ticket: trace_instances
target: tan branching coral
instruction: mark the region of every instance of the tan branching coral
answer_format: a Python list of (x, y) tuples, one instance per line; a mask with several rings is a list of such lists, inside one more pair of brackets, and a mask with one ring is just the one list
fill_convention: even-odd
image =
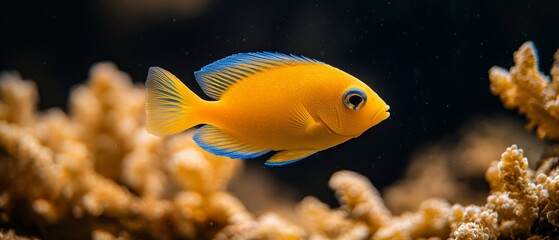
[(5, 240), (23, 240), (38, 239), (36, 238), (30, 238), (16, 235), (16, 233), (12, 230), (7, 231), (1, 230), (0, 231), (0, 239)]
[(365, 224), (357, 222), (354, 220), (349, 218), (347, 212), (342, 210), (333, 210), (326, 204), (313, 197), (306, 197), (300, 204), (298, 207), (298, 211), (304, 221), (305, 224), (311, 233), (311, 239), (363, 239), (369, 235), (369, 230)]
[(423, 202), (420, 206), (417, 212), (407, 212), (399, 216), (392, 218), (386, 225), (381, 228), (374, 234), (372, 239), (377, 240), (417, 239), (424, 238), (436, 238), (440, 239), (444, 236), (448, 236), (450, 231), (449, 222), (449, 218), (450, 204), (445, 200), (433, 198)]
[(451, 232), (450, 239), (457, 239), (455, 240), (466, 239), (470, 240), (479, 239), (496, 239), (499, 235), (497, 228), (497, 214), (493, 211), (482, 206), (482, 207), (473, 205), (463, 206), (457, 204), (452, 207), (451, 215), (449, 219), (450, 221)]
[(14, 73), (4, 73), (0, 75), (0, 96), (2, 96), (2, 102), (0, 102), (0, 119), (3, 119), (9, 122), (17, 123), (23, 126), (30, 126), (33, 122), (36, 109), (37, 100), (37, 92), (36, 85), (31, 81), (22, 81), (18, 75)]
[[(506, 235), (518, 235), (518, 233), (527, 233), (538, 215), (538, 197), (536, 191), (536, 186), (531, 180), (532, 173), (528, 168), (528, 161), (523, 155), (523, 149), (518, 149), (515, 144), (504, 152), (499, 163), (497, 165), (499, 179), (490, 178), (488, 179), (493, 187), (492, 193), (487, 199), (487, 207), (494, 210), (498, 214), (500, 221), (499, 225), (500, 231)], [(491, 183), (497, 179), (498, 183)], [(491, 167), (488, 172), (493, 171)]]
[(339, 171), (333, 175), (329, 183), (331, 188), (335, 190), (342, 204), (342, 208), (349, 212), (351, 217), (362, 221), (368, 225), (373, 233), (391, 218), (391, 214), (385, 206), (379, 193), (365, 177), (350, 171)]
[(514, 53), (514, 58), (515, 66), (511, 67), (509, 71), (499, 67), (492, 67), (489, 71), (489, 76), (491, 84), (490, 88), (492, 93), (499, 96), (504, 104), (506, 108), (518, 108), (519, 112), (526, 115), (529, 121), (527, 127), (532, 128), (537, 127), (537, 133), (540, 138), (545, 139), (559, 139), (559, 51), (555, 52), (553, 66), (551, 70), (551, 80), (539, 71), (538, 66), (538, 57), (534, 46), (532, 42), (527, 42), (521, 46), (519, 50)]
[[(90, 230), (93, 238), (111, 235), (136, 236), (151, 236), (159, 238), (176, 237), (201, 238), (222, 226), (211, 222), (229, 221), (230, 216), (224, 211), (217, 210), (236, 202), (235, 198), (224, 192), (227, 183), (240, 166), (241, 162), (204, 153), (191, 141), (191, 132), (164, 139), (148, 135), (143, 126), (143, 88), (132, 84), (128, 76), (109, 64), (100, 64), (92, 68), (91, 77), (87, 85), (78, 86), (71, 95), (70, 106), (71, 114), (67, 115), (59, 110), (50, 110), (43, 114), (36, 114), (36, 91), (32, 83), (19, 81), (15, 75), (4, 75), (0, 83), (2, 90), (0, 133), (0, 145), (3, 152), (0, 163), (2, 186), (1, 191), (0, 212), (7, 213), (9, 222), (22, 221), (18, 217), (26, 218), (31, 217), (52, 227), (51, 235), (59, 236), (65, 231), (58, 227), (73, 219), (73, 224), (81, 224), (70, 237), (81, 238)], [(215, 198), (227, 203), (216, 204)], [(251, 215), (241, 208), (242, 214)]]
[(441, 198), (453, 203), (459, 203), (463, 205), (477, 204), (476, 205), (484, 204), (489, 188), (484, 182), (485, 178), (485, 170), (489, 168), (491, 164), (512, 142), (522, 146), (529, 151), (524, 151), (524, 156), (528, 157), (530, 166), (535, 167), (537, 161), (546, 145), (541, 143), (535, 135), (523, 130), (522, 123), (509, 118), (500, 117), (491, 119), (483, 118), (474, 118), (462, 127), (459, 139), (456, 143), (449, 142), (446, 138), (431, 145), (424, 147), (412, 155), (405, 177), (383, 190), (383, 195), (388, 208), (395, 214), (417, 210), (422, 202), (430, 198)]
[[(498, 155), (488, 157), (487, 145), (492, 144), (502, 149), (502, 145), (482, 132), (457, 144), (459, 150), (443, 151), (444, 144), (427, 152), (424, 163), (438, 168), (413, 167), (422, 173), (417, 175), (422, 187), (439, 187), (440, 182), (457, 181), (457, 177), (482, 176), (482, 169), (487, 168), (485, 174), (490, 194), (477, 204), (462, 205), (444, 196), (420, 194), (422, 203), (415, 205), (406, 203), (400, 215), (394, 216), (385, 205), (380, 193), (366, 177), (353, 172), (343, 170), (333, 174), (329, 184), (339, 198), (340, 208), (333, 208), (313, 197), (306, 197), (297, 205), (294, 217), (277, 210), (256, 214), (249, 212), (243, 201), (227, 189), (228, 184), (242, 166), (242, 161), (215, 156), (200, 149), (192, 140), (192, 130), (166, 138), (160, 138), (147, 134), (144, 127), (144, 88), (133, 84), (129, 77), (111, 64), (103, 63), (93, 66), (88, 83), (75, 88), (71, 94), (68, 114), (58, 109), (36, 112), (36, 86), (31, 81), (22, 81), (16, 74), (4, 74), (0, 79), (0, 198), (0, 239), (13, 239), (18, 237), (13, 230), (49, 239), (255, 239), (370, 239), (374, 240), (449, 239), (551, 239), (559, 237), (559, 159), (557, 152), (546, 154), (536, 170), (531, 170), (523, 150), (514, 145), (507, 148), (498, 161), (494, 161)], [(531, 121), (530, 126), (537, 126), (539, 137), (553, 139), (558, 137), (556, 108), (559, 73), (558, 52), (552, 72), (553, 80), (550, 84), (537, 70), (533, 49), (529, 43), (516, 53), (515, 62), (510, 74), (496, 68), (492, 70), (492, 90), (501, 96), (507, 106), (519, 108)], [(453, 172), (444, 162), (454, 162), (461, 168), (472, 168), (461, 173)], [(449, 184), (444, 190), (457, 194), (456, 185)], [(408, 180), (399, 189), (412, 189), (413, 185)], [(429, 175), (446, 173), (433, 179)], [(389, 200), (399, 195), (389, 193)], [(409, 195), (421, 191), (407, 191)], [(498, 135), (510, 140), (509, 135)]]

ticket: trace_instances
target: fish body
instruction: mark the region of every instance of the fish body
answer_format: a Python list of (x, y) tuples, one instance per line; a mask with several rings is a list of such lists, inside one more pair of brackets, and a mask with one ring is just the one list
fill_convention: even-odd
[(281, 165), (299, 160), (316, 152), (339, 144), (358, 136), (371, 127), (388, 118), (388, 105), (368, 86), (356, 78), (336, 68), (316, 60), (298, 56), (264, 52), (236, 54), (217, 61), (195, 72), (196, 79), (206, 94), (216, 101), (204, 101), (192, 92), (172, 74), (160, 68), (154, 67), (150, 68), (146, 85), (146, 127), (150, 133), (162, 136), (177, 133), (197, 125), (204, 125), (195, 132), (194, 140), (204, 149), (214, 154), (238, 158), (253, 158), (271, 151), (278, 151), (264, 164), (269, 165)]

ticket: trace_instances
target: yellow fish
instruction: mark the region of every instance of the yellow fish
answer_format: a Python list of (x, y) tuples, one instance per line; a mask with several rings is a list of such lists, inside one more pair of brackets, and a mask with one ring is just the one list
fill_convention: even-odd
[(244, 159), (257, 157), (272, 151), (278, 151), (264, 164), (274, 166), (295, 162), (319, 151), (335, 146), (358, 136), (368, 129), (389, 117), (389, 106), (368, 86), (356, 78), (338, 69), (320, 61), (301, 56), (264, 52), (235, 54), (212, 63), (193, 74), (204, 93), (216, 101), (207, 101), (200, 98), (189, 89), (174, 75), (159, 67), (150, 67), (146, 83), (146, 128), (151, 134), (162, 136), (178, 133), (195, 126), (203, 124), (196, 132), (193, 138), (200, 147), (213, 154)]

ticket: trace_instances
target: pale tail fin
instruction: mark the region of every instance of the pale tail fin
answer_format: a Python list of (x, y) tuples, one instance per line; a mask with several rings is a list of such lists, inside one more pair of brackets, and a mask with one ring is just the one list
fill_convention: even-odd
[(200, 124), (200, 120), (195, 117), (193, 113), (197, 106), (201, 104), (202, 100), (182, 83), (179, 79), (169, 72), (159, 67), (150, 67), (146, 82), (146, 128), (148, 132), (155, 135), (162, 136), (178, 133), (185, 130)]

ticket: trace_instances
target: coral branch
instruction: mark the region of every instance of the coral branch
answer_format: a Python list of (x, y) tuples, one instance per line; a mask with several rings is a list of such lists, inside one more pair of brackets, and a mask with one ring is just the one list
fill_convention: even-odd
[(392, 218), (389, 223), (382, 227), (373, 235), (372, 239), (376, 240), (407, 239), (432, 238), (444, 238), (448, 236), (450, 231), (449, 222), (450, 205), (445, 200), (439, 199), (429, 199), (421, 204), (418, 211), (413, 213), (405, 213), (400, 216)]
[(514, 53), (514, 58), (515, 66), (511, 67), (508, 73), (505, 69), (498, 67), (492, 67), (489, 71), (489, 75), (491, 86), (490, 88), (492, 93), (499, 96), (504, 104), (506, 108), (518, 108), (519, 112), (526, 115), (529, 121), (527, 127), (531, 129), (537, 127), (537, 133), (540, 138), (545, 139), (559, 139), (559, 98), (558, 94), (559, 88), (559, 50), (555, 55), (555, 60), (551, 70), (552, 80), (550, 82), (548, 77), (541, 73), (538, 68), (538, 61), (535, 48), (532, 42), (527, 42), (521, 46), (519, 50)]
[(351, 235), (355, 237), (350, 239), (361, 239), (369, 235), (369, 230), (364, 223), (358, 223), (354, 220), (348, 218), (347, 212), (339, 210), (331, 210), (328, 205), (324, 204), (314, 197), (306, 197), (300, 204), (298, 207), (298, 212), (304, 221), (305, 225), (309, 228), (312, 233), (312, 239), (346, 239)]
[(522, 233), (527, 234), (538, 215), (538, 198), (536, 192), (536, 187), (529, 177), (534, 174), (528, 168), (528, 161), (523, 155), (523, 149), (518, 149), (516, 145), (513, 145), (504, 152), (498, 165), (500, 180), (504, 189), (492, 189), (494, 191), (487, 199), (487, 207), (498, 213), (500, 224), (500, 229), (505, 235), (514, 236)]
[(14, 73), (4, 73), (0, 75), (0, 96), (2, 96), (2, 102), (0, 102), (0, 118), (11, 123), (16, 123), (25, 126), (30, 126), (34, 121), (35, 114), (38, 97), (36, 86), (33, 81), (22, 81), (18, 75)]
[(390, 220), (391, 214), (385, 206), (382, 199), (377, 191), (366, 178), (356, 173), (348, 171), (339, 171), (333, 175), (329, 183), (331, 188), (335, 190), (342, 204), (342, 207), (348, 211), (351, 217), (365, 222), (370, 227), (372, 234)]

